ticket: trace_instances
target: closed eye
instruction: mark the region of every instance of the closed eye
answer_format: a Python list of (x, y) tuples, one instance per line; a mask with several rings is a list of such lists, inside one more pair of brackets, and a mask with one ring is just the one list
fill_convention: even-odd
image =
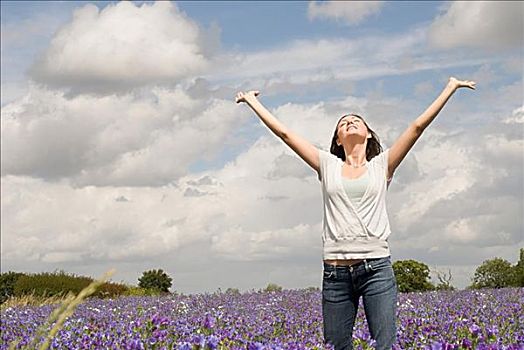
[[(343, 127), (350, 122), (347, 121), (344, 121), (340, 123), (339, 128), (339, 129)], [(358, 123), (356, 122), (360, 123), (362, 121), (356, 118), (351, 121), (354, 123)]]

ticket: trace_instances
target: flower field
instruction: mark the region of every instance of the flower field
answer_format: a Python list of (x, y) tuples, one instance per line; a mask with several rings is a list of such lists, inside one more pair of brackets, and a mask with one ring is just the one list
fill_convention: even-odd
[[(185, 349), (331, 349), (323, 344), (322, 329), (321, 292), (317, 290), (285, 290), (280, 292), (247, 292), (242, 294), (224, 293), (189, 295), (177, 295), (166, 297), (126, 297), (110, 300), (90, 299), (79, 305), (52, 342), (50, 348), (57, 349)], [(399, 295), (397, 349), (524, 349), (524, 288), (508, 288), (496, 290), (479, 290), (448, 292), (411, 293)], [(38, 326), (42, 325), (56, 306), (47, 305), (42, 307), (31, 307), (27, 306), (3, 309), (1, 313), (1, 340), (0, 349), (7, 349), (13, 340), (20, 339), (17, 348), (29, 343)], [(355, 349), (373, 349), (361, 303), (354, 334)]]

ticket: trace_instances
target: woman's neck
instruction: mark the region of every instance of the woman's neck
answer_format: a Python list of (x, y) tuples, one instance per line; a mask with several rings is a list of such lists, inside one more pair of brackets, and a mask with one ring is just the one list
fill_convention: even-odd
[(349, 145), (344, 145), (344, 149), (346, 157), (346, 163), (350, 164), (351, 165), (358, 165), (362, 164), (366, 162), (366, 144), (347, 144)]

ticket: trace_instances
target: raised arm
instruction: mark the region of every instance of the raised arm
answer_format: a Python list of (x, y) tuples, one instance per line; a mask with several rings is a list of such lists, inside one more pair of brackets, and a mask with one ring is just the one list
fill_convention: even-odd
[(319, 171), (319, 152), (317, 148), (305, 139), (296, 134), (287, 128), (268, 111), (260, 102), (256, 97), (260, 93), (257, 91), (251, 91), (247, 92), (239, 92), (236, 97), (236, 103), (244, 102), (259, 116), (262, 121), (272, 132), (286, 143), (292, 150), (318, 173)]
[(388, 178), (392, 177), (393, 174), (396, 169), (425, 129), (435, 118), (451, 96), (458, 89), (462, 87), (466, 87), (471, 89), (475, 89), (475, 82), (471, 81), (460, 81), (453, 77), (450, 77), (449, 82), (441, 93), (425, 111), (409, 126), (390, 148), (388, 160)]

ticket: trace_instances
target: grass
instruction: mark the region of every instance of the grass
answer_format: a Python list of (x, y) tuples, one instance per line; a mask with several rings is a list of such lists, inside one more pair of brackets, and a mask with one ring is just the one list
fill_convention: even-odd
[(28, 295), (17, 297), (11, 297), (4, 302), (4, 303), (0, 305), (0, 310), (3, 311), (6, 309), (11, 308), (23, 306), (33, 306), (37, 307), (45, 305), (61, 303), (65, 302), (67, 299), (67, 295), (54, 296), (48, 297), (44, 297), (32, 294)]

